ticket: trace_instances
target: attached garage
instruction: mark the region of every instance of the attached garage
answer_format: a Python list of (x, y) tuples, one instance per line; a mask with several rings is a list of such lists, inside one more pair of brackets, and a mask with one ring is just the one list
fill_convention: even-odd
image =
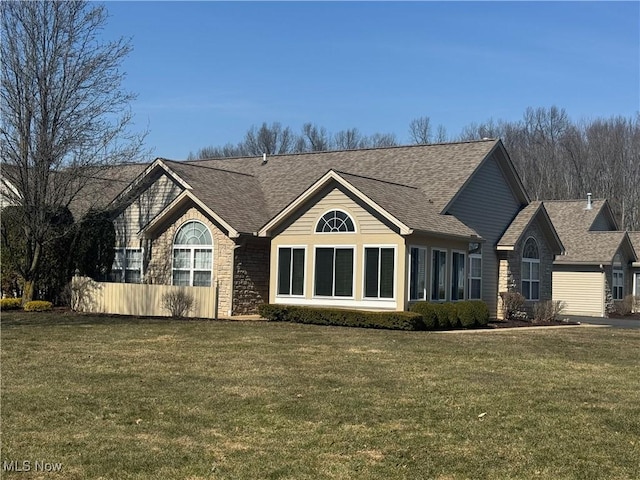
[(605, 275), (603, 271), (553, 271), (553, 301), (562, 300), (566, 304), (563, 314), (570, 315), (577, 315), (605, 317)]

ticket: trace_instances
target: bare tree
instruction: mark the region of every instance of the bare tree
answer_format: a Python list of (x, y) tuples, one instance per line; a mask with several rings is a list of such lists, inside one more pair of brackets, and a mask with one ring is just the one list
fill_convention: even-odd
[(316, 125), (309, 122), (304, 124), (302, 130), (302, 134), (303, 144), (302, 149), (305, 151), (310, 151), (314, 152), (331, 150), (331, 144), (330, 139), (325, 128)]
[(118, 163), (135, 159), (140, 154), (144, 135), (131, 134), (132, 117), (129, 106), (134, 96), (120, 88), (124, 76), (120, 65), (131, 50), (130, 42), (124, 39), (103, 43), (97, 37), (108, 17), (104, 7), (83, 1), (5, 1), (0, 3), (0, 24), (2, 41), (0, 45), (1, 78), (0, 105), (2, 120), (0, 128), (0, 153), (2, 160), (2, 189), (5, 203), (24, 207), (23, 225), (27, 251), (19, 271), (25, 282), (24, 300), (30, 300), (41, 269), (43, 245), (50, 229), (45, 212), (69, 206), (103, 169)]
[(356, 127), (350, 129), (342, 130), (338, 132), (334, 135), (334, 141), (335, 147), (339, 150), (346, 150), (362, 148), (365, 144), (366, 140)]
[(391, 133), (375, 133), (368, 138), (366, 143), (371, 147), (376, 148), (394, 146), (398, 145), (397, 139), (395, 134)]
[(409, 125), (409, 132), (412, 143), (417, 144), (427, 144), (431, 142), (431, 138), (432, 134), (431, 130), (431, 122), (429, 116), (423, 116), (412, 120)]
[(253, 125), (246, 134), (243, 144), (248, 155), (277, 154), (289, 153), (293, 151), (296, 144), (296, 138), (289, 127), (283, 128), (281, 124), (277, 122), (273, 122), (270, 127), (264, 121), (262, 125), (259, 129)]

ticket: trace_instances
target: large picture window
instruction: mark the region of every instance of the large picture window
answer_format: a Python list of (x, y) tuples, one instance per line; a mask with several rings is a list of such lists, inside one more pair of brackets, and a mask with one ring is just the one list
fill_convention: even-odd
[(172, 273), (173, 285), (190, 286), (211, 286), (213, 257), (212, 246), (212, 237), (207, 226), (197, 221), (189, 221), (179, 229), (174, 239), (173, 252), (173, 264)]
[(298, 295), (300, 296), (304, 294), (304, 278), (305, 248), (281, 247), (278, 250), (278, 286), (277, 295)]
[(525, 243), (523, 251), (522, 266), (522, 293), (526, 300), (540, 300), (540, 257), (538, 245), (534, 238), (530, 237)]
[(395, 273), (394, 269), (395, 257), (395, 249), (391, 247), (365, 247), (365, 254), (364, 291), (364, 297), (371, 298), (394, 298), (394, 281)]
[(464, 300), (466, 273), (465, 275), (466, 267), (465, 253), (459, 252), (452, 252), (451, 288), (451, 295), (450, 299), (453, 301), (460, 300)]
[(410, 250), (410, 267), (409, 296), (410, 300), (427, 300), (427, 248), (413, 247)]
[(481, 243), (471, 243), (469, 249), (469, 272), (468, 299), (482, 299), (482, 260)]
[(442, 301), (446, 300), (446, 270), (447, 254), (446, 250), (432, 249), (432, 271), (431, 294), (431, 301)]
[(353, 272), (354, 250), (350, 247), (318, 247), (315, 251), (315, 266), (314, 289), (314, 296), (353, 297)]

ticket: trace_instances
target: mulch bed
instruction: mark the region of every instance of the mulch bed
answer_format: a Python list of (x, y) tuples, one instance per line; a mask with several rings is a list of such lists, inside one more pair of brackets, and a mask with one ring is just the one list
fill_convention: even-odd
[(562, 320), (551, 322), (535, 322), (528, 320), (520, 320), (515, 319), (511, 320), (494, 320), (489, 323), (487, 328), (516, 328), (520, 327), (553, 326), (562, 326), (579, 325), (579, 322), (563, 321)]

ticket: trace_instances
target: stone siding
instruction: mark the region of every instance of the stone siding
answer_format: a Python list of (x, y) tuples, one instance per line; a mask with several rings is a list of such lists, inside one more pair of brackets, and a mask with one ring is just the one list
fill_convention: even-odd
[(256, 314), (258, 305), (268, 302), (269, 286), (270, 244), (269, 239), (260, 239), (256, 238), (241, 241), (234, 250), (234, 277), (233, 282), (234, 290), (232, 315)]

